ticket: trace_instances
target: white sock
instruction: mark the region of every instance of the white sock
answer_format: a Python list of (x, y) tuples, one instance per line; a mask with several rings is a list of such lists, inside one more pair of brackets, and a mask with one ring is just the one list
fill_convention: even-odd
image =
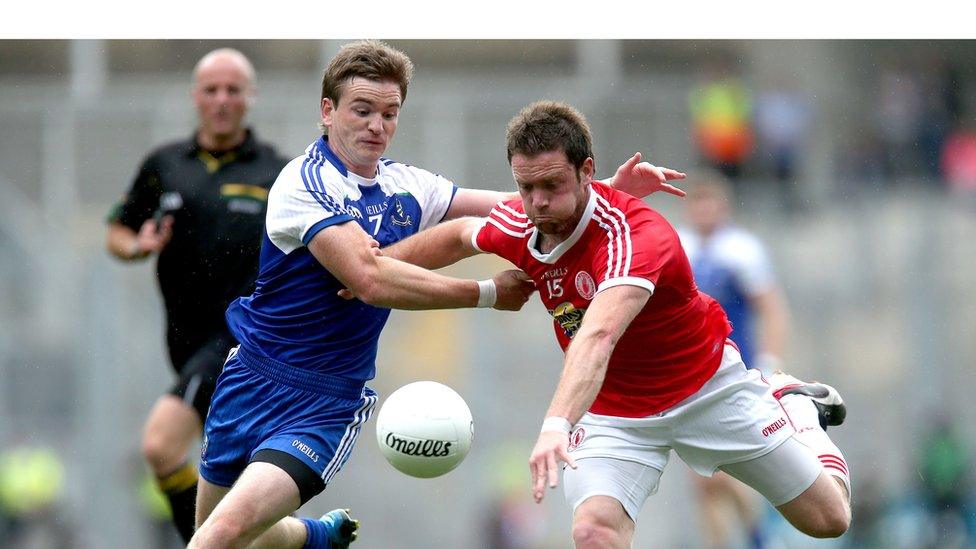
[(788, 415), (796, 430), (795, 438), (800, 442), (812, 450), (814, 454), (824, 467), (825, 472), (841, 480), (846, 487), (849, 501), (852, 494), (849, 470), (842, 453), (820, 426), (818, 412), (816, 406), (810, 398), (803, 395), (789, 394), (782, 397), (779, 401)]

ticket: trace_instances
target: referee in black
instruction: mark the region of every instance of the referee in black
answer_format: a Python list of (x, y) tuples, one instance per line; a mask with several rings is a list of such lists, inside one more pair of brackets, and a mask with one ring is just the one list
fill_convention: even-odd
[(200, 436), (214, 388), (225, 358), (236, 343), (226, 328), (224, 313), (231, 300), (250, 293), (257, 273), (268, 191), (286, 162), (271, 145), (259, 141), (243, 121), (254, 96), (255, 72), (249, 60), (239, 51), (226, 48), (210, 52), (195, 65), (192, 97), (199, 115), (199, 125), (192, 137), (157, 148), (144, 160), (130, 189), (109, 215), (107, 250), (120, 259), (130, 261), (157, 255), (157, 278), (166, 308), (168, 352), (179, 381), (156, 402), (144, 426), (141, 450), (171, 505), (173, 520), (184, 541), (188, 543), (193, 533), (198, 469), (187, 457), (190, 446)]

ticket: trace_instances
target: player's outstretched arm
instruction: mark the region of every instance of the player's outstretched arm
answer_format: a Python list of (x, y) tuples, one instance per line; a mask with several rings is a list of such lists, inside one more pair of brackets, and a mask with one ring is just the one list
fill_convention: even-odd
[(429, 269), (439, 269), (481, 252), (472, 245), (472, 238), (482, 225), (484, 219), (472, 217), (465, 217), (437, 225), (382, 249), (382, 255)]
[(543, 499), (546, 485), (554, 489), (558, 483), (559, 462), (565, 462), (575, 469), (575, 463), (567, 453), (569, 431), (592, 404), (602, 386), (609, 360), (615, 346), (626, 329), (650, 298), (648, 290), (637, 286), (621, 285), (606, 289), (598, 293), (587, 310), (582, 323), (566, 354), (563, 371), (529, 462), (532, 477), (534, 498), (538, 503)]
[(477, 189), (459, 188), (456, 193), (445, 216), (444, 220), (453, 220), (464, 217), (486, 217), (497, 203), (507, 201), (519, 199), (518, 192), (503, 192)]
[(492, 306), (504, 310), (519, 310), (534, 290), (534, 287), (524, 274), (520, 276), (508, 272), (500, 273), (489, 281), (464, 280), (445, 276), (377, 253), (371, 237), (364, 232), (356, 222), (351, 221), (328, 227), (318, 232), (309, 243), (309, 249), (319, 262), (343, 283), (354, 296), (369, 304), (380, 307), (417, 310)]

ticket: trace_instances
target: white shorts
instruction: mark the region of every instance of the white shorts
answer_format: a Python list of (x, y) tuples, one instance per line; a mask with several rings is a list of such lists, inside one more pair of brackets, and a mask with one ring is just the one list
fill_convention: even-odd
[[(780, 505), (795, 498), (813, 483), (823, 468), (807, 448), (800, 443), (788, 444), (780, 452), (773, 452), (792, 439), (795, 430), (789, 418), (758, 371), (746, 369), (737, 350), (730, 345), (726, 345), (720, 367), (709, 381), (696, 393), (661, 413), (642, 418), (624, 418), (585, 413), (570, 435), (570, 454), (578, 463), (578, 469), (566, 468), (564, 474), (565, 496), (573, 509), (593, 495), (608, 495), (619, 500), (633, 519), (646, 499), (656, 491), (660, 476), (668, 462), (672, 448), (696, 473), (709, 477), (720, 468), (744, 481), (765, 496), (774, 505)], [(767, 459), (757, 459), (772, 453)]]

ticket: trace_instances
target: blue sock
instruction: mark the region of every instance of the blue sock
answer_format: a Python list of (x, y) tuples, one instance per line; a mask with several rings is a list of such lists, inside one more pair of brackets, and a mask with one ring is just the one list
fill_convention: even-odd
[(320, 520), (309, 518), (300, 518), (301, 522), (305, 525), (307, 532), (307, 539), (302, 549), (329, 549), (331, 545), (326, 524)]

